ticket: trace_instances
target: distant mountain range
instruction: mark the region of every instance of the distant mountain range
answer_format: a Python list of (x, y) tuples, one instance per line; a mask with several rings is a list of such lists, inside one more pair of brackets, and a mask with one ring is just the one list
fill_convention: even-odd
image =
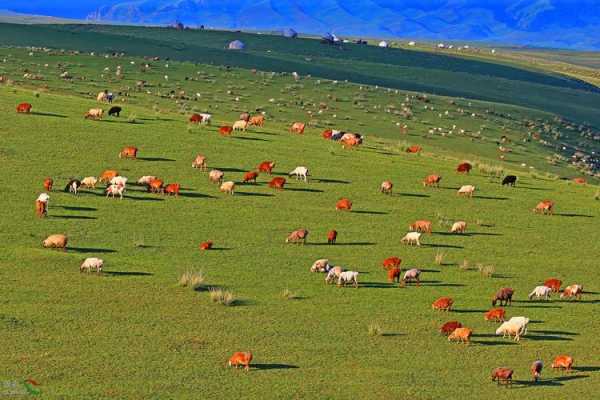
[(317, 34), (328, 32), (359, 37), (410, 38), (432, 40), (482, 41), (496, 43), (543, 47), (600, 50), (600, 0), (230, 0), (90, 0), (75, 4), (70, 0), (54, 0), (50, 6), (46, 0), (32, 0), (3, 7), (13, 11), (110, 22), (145, 24), (172, 24), (178, 20), (186, 25), (229, 29), (274, 30), (290, 27), (299, 32)]

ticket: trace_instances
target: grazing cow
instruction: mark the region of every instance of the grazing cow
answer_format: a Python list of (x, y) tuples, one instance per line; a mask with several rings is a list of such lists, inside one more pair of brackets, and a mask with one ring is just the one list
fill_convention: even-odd
[(80, 180), (75, 179), (71, 179), (67, 184), (64, 189), (65, 192), (72, 193), (76, 195), (77, 195), (78, 191), (81, 186), (82, 185)]
[(273, 161), (264, 161), (259, 164), (258, 169), (259, 172), (267, 172), (270, 176), (275, 165), (275, 162)]
[(339, 141), (342, 143), (342, 147), (345, 149), (352, 149), (356, 147), (362, 143), (362, 140), (358, 139), (354, 137), (345, 137), (347, 138), (343, 138)]
[(537, 299), (542, 298), (542, 296), (545, 300), (549, 300), (552, 292), (552, 289), (548, 287), (544, 286), (536, 286), (533, 290), (528, 296), (528, 299), (531, 300), (535, 297)]
[(514, 317), (507, 321), (502, 323), (500, 327), (496, 331), (496, 336), (501, 334), (505, 337), (509, 337), (514, 336), (514, 341), (520, 341), (520, 337), (527, 333), (527, 326), (530, 320), (524, 317)]
[(262, 115), (258, 115), (256, 116), (252, 116), (249, 120), (249, 125), (252, 126), (258, 126), (263, 127), (265, 122), (265, 117)]
[(553, 209), (555, 204), (553, 201), (549, 200), (544, 200), (540, 202), (539, 202), (535, 208), (533, 210), (534, 213), (538, 213), (546, 215), (552, 215), (553, 213)]
[(456, 321), (449, 321), (442, 325), (439, 330), (440, 333), (446, 336), (449, 336), (455, 330), (459, 328), (462, 328), (463, 326), (460, 322)]
[(498, 301), (500, 306), (506, 305), (504, 306), (509, 305), (512, 303), (512, 299), (514, 292), (515, 291), (511, 288), (502, 288), (496, 292), (493, 298), (492, 302), (492, 306), (496, 307), (496, 305)]
[(214, 169), (209, 172), (209, 181), (213, 183), (222, 183), (224, 178), (224, 174), (222, 171), (215, 169)]
[(123, 195), (125, 188), (125, 186), (120, 184), (111, 184), (105, 189), (106, 193), (106, 195), (107, 199), (110, 195), (114, 200), (115, 196), (116, 195), (120, 195), (119, 196), (121, 200), (123, 199)]
[(328, 261), (328, 259), (319, 259), (314, 262), (310, 269), (310, 272), (328, 272), (332, 268)]
[(110, 180), (110, 184), (114, 184), (124, 186), (127, 184), (128, 178), (121, 176), (116, 176)]
[(102, 259), (94, 257), (89, 257), (84, 260), (80, 266), (80, 272), (88, 272), (88, 273), (94, 270), (98, 273), (102, 272), (102, 267), (103, 269), (104, 262)]
[(475, 187), (472, 185), (464, 185), (460, 187), (461, 188), (457, 191), (457, 195), (467, 196), (468, 197), (472, 197), (475, 190)]
[(463, 327), (462, 327), (455, 329), (448, 337), (448, 341), (459, 341), (457, 342), (468, 344), (472, 335), (473, 331), (469, 328)]
[(336, 243), (337, 236), (337, 232), (336, 230), (332, 230), (328, 232), (327, 237), (328, 244), (332, 244), (332, 245)]
[(586, 179), (582, 177), (576, 177), (578, 178), (573, 178), (573, 182), (580, 185), (586, 185), (587, 183)]
[(453, 299), (449, 297), (442, 297), (435, 300), (432, 304), (432, 309), (436, 310), (445, 311), (451, 311), (451, 308), (453, 304)]
[(138, 148), (133, 146), (126, 146), (121, 150), (119, 154), (119, 158), (129, 158), (136, 159), (137, 157)]
[(154, 180), (158, 178), (155, 176), (142, 176), (137, 180), (137, 184), (142, 185), (148, 186)]
[(303, 134), (305, 129), (305, 123), (298, 122), (294, 122), (290, 128), (289, 130), (291, 134), (292, 133)]
[(43, 185), (46, 191), (52, 191), (53, 183), (54, 183), (52, 178), (46, 178), (43, 183)]
[(554, 278), (553, 278), (545, 280), (544, 282), (544, 286), (551, 288), (553, 292), (558, 293), (560, 290), (562, 283), (562, 281), (558, 279)]
[(353, 271), (344, 271), (339, 274), (337, 285), (339, 287), (344, 286), (347, 284), (353, 284), (354, 288), (358, 288), (358, 276), (359, 272)]
[(97, 108), (91, 108), (93, 109), (89, 109), (84, 115), (84, 118), (87, 119), (102, 119), (103, 115), (103, 109)]
[(236, 352), (229, 358), (228, 362), (228, 366), (237, 368), (243, 366), (246, 371), (249, 371), (250, 367), (250, 363), (252, 360), (253, 356), (251, 352)]
[(470, 163), (466, 162), (465, 162), (458, 165), (456, 171), (459, 173), (464, 173), (468, 174), (471, 170), (472, 169), (472, 165)]
[(284, 189), (286, 182), (285, 178), (279, 177), (274, 177), (268, 184), (268, 186), (271, 188), (280, 190)]
[(107, 183), (108, 182), (115, 177), (118, 176), (118, 172), (115, 170), (106, 170), (102, 172), (99, 179), (99, 182), (103, 183)]
[(243, 183), (246, 183), (251, 182), (256, 183), (257, 177), (260, 175), (256, 172), (254, 171), (250, 171), (245, 173), (243, 179)]
[(428, 175), (423, 181), (423, 185), (424, 187), (431, 186), (439, 187), (439, 183), (441, 180), (441, 176), (437, 175)]
[(305, 244), (309, 233), (309, 231), (305, 229), (297, 229), (290, 233), (286, 239), (286, 243), (293, 243), (297, 244), (300, 243)]
[(467, 225), (465, 221), (458, 221), (453, 224), (450, 232), (453, 233), (465, 233), (465, 232)]
[(342, 139), (342, 138), (345, 134), (345, 132), (338, 130), (332, 130), (331, 136), (330, 139), (334, 141), (338, 141)]
[(492, 371), (492, 373), (491, 378), (493, 383), (493, 381), (497, 381), (498, 386), (499, 385), (503, 383), (507, 385), (511, 385), (512, 387), (512, 380), (514, 372), (512, 369), (506, 368), (497, 368)]
[(571, 372), (573, 364), (573, 359), (571, 356), (567, 355), (558, 355), (554, 360), (552, 364), (552, 368), (561, 370), (562, 369), (566, 370), (566, 372)]
[(578, 284), (574, 284), (569, 286), (567, 286), (564, 290), (562, 294), (561, 292), (560, 298), (568, 298), (570, 299), (575, 297), (578, 300), (580, 300), (582, 296), (583, 290), (583, 286)]
[(213, 248), (213, 241), (209, 241), (211, 240), (203, 242), (199, 245), (199, 249), (202, 250), (209, 250)]
[(91, 188), (95, 189), (96, 183), (97, 185), (98, 180), (96, 177), (92, 176), (87, 176), (89, 177), (86, 177), (81, 180), (82, 186), (83, 187), (87, 188)]
[(532, 375), (533, 382), (537, 382), (541, 376), (541, 374), (543, 367), (543, 362), (540, 360), (535, 360), (530, 367), (530, 371)]
[(418, 220), (413, 223), (413, 224), (409, 225), (409, 230), (412, 231), (428, 233), (432, 234), (432, 222), (427, 220)]
[(310, 174), (308, 168), (303, 166), (298, 166), (287, 175), (290, 176), (295, 176), (297, 180), (301, 179), (308, 183), (308, 176), (310, 176)]
[(97, 96), (97, 101), (100, 102), (108, 102), (108, 92), (106, 89), (105, 91), (99, 92)]
[(151, 181), (150, 182), (148, 186), (148, 190), (153, 193), (162, 193), (163, 191), (164, 181), (161, 179), (155, 179)]
[(231, 181), (226, 181), (221, 184), (219, 190), (224, 193), (231, 195), (233, 195), (235, 190), (235, 182)]
[(387, 180), (385, 181), (383, 181), (380, 186), (380, 192), (384, 194), (390, 194), (391, 196), (393, 189), (393, 184), (391, 181)]
[(503, 179), (502, 184), (503, 187), (505, 185), (510, 186), (515, 186), (517, 179), (518, 178), (514, 175), (508, 175)]
[(400, 267), (402, 260), (398, 257), (389, 257), (382, 261), (382, 263), (383, 269), (388, 270), (392, 268)]
[(527, 333), (527, 328), (530, 321), (530, 319), (526, 317), (520, 316), (516, 316), (518, 317), (511, 317), (508, 321), (509, 323), (518, 325), (521, 329), (521, 334), (523, 335)]
[(229, 136), (231, 135), (233, 131), (233, 127), (232, 126), (224, 125), (219, 128), (219, 134), (222, 136)]
[(342, 267), (338, 266), (333, 266), (335, 267), (330, 267), (330, 268), (327, 272), (325, 279), (326, 284), (330, 284), (335, 282), (335, 281), (339, 279), (341, 273), (345, 271)]
[(248, 121), (250, 120), (250, 114), (246, 112), (244, 112), (240, 114), (239, 119), (239, 120)]
[(191, 115), (189, 119), (189, 122), (193, 124), (198, 124), (202, 122), (203, 118), (200, 114), (195, 113)]
[(329, 129), (325, 130), (324, 130), (321, 135), (324, 139), (330, 140), (332, 138), (333, 134), (333, 130)]
[(484, 319), (485, 321), (489, 321), (504, 322), (506, 313), (504, 309), (502, 308), (493, 308), (495, 309), (491, 309), (484, 314)]
[(179, 195), (181, 187), (179, 183), (170, 183), (172, 184), (167, 184), (164, 189), (163, 193), (169, 195), (175, 195), (176, 197)]
[(68, 242), (68, 239), (66, 235), (62, 234), (55, 234), (48, 236), (42, 243), (43, 247), (46, 248), (58, 248), (64, 250), (62, 251), (66, 251), (66, 247)]
[(235, 121), (232, 127), (233, 131), (239, 131), (237, 130), (246, 131), (247, 128), (249, 123), (247, 121), (241, 120)]
[(205, 113), (200, 113), (199, 115), (201, 116), (201, 120), (200, 122), (204, 125), (211, 125), (212, 115), (213, 114)]
[(16, 110), (17, 113), (30, 113), (32, 108), (32, 105), (29, 103), (21, 103), (17, 105)]
[(351, 211), (352, 207), (352, 203), (349, 199), (345, 198), (341, 198), (336, 204), (336, 210), (346, 210)]
[(422, 151), (422, 147), (417, 145), (415, 145), (408, 147), (406, 150), (407, 153), (418, 153)]
[(108, 112), (108, 116), (112, 116), (115, 115), (116, 117), (120, 117), (120, 113), (122, 110), (122, 108), (118, 106), (114, 106), (110, 108)]
[(203, 171), (206, 171), (208, 166), (206, 161), (207, 159), (206, 157), (200, 154), (198, 154), (192, 163), (192, 168), (197, 168)]
[(409, 245), (413, 245), (421, 246), (420, 239), (420, 238), (422, 234), (419, 232), (409, 232), (401, 239), (401, 243), (405, 243)]
[(401, 285), (407, 285), (405, 284), (413, 281), (416, 282), (416, 286), (419, 287), (420, 285), (420, 278), (421, 272), (419, 269), (413, 268), (406, 271), (401, 282)]
[(398, 267), (392, 267), (394, 268), (390, 268), (387, 272), (388, 280), (389, 282), (393, 282), (400, 283), (400, 281), (401, 269)]
[(46, 193), (41, 193), (36, 200), (35, 205), (36, 203), (36, 215), (41, 218), (47, 216), (47, 212), (49, 199), (49, 195)]

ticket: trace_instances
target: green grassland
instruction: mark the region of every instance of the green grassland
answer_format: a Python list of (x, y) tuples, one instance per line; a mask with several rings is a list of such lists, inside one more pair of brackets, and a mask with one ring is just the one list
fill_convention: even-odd
[[(5, 289), (0, 314), (1, 381), (33, 378), (41, 382), (42, 398), (256, 398), (418, 398), (559, 398), (575, 392), (581, 398), (593, 398), (600, 388), (596, 310), (598, 302), (598, 187), (574, 185), (551, 177), (577, 175), (564, 161), (552, 166), (545, 161), (553, 150), (534, 141), (525, 143), (527, 119), (568, 134), (566, 126), (544, 112), (504, 105), (431, 96), (429, 103), (420, 102), (410, 93), (305, 77), (296, 83), (290, 76), (179, 62), (153, 62), (150, 71), (140, 72), (140, 58), (110, 58), (1, 49), (0, 73), (13, 81), (0, 86), (3, 215), (0, 228), (0, 273)], [(131, 184), (123, 201), (106, 199), (100, 189), (85, 191), (76, 197), (60, 191), (69, 178), (94, 175), (113, 167), (132, 180), (144, 175), (158, 175), (185, 188), (179, 199), (150, 194)], [(210, 168), (221, 168), (234, 182), (264, 159), (276, 160), (275, 175), (283, 175), (298, 165), (307, 165), (313, 174), (310, 184), (293, 181), (282, 192), (269, 189), (262, 175), (257, 185), (240, 185), (234, 197), (221, 194), (204, 173), (189, 167), (197, 152), (207, 155)], [(517, 301), (507, 310), (509, 316), (525, 315), (532, 320), (529, 333), (519, 344), (492, 335), (498, 325), (482, 320), (494, 292), (505, 285), (515, 288)], [(582, 301), (528, 302), (525, 295), (549, 276), (583, 284), (587, 292)], [(321, 275), (307, 271), (314, 260), (323, 257), (360, 273), (360, 289), (326, 286)], [(82, 113), (97, 105), (94, 94), (105, 88), (128, 93), (122, 117), (86, 122)], [(403, 258), (403, 268), (423, 268), (422, 287), (388, 285), (381, 261), (392, 254)], [(225, 138), (217, 135), (217, 125), (235, 120), (241, 110), (265, 110), (267, 126)], [(327, 126), (365, 133), (365, 145), (350, 152), (318, 135)], [(450, 343), (436, 331), (441, 324), (453, 318), (474, 329), (473, 343), (467, 346)], [(415, 218), (433, 220), (435, 233), (424, 237), (422, 248), (402, 246), (399, 241)], [(36, 219), (32, 206), (47, 175), (56, 179), (47, 219)], [(248, 373), (224, 368), (227, 356), (238, 350), (252, 350), (255, 367)], [(514, 367), (517, 381), (512, 390), (495, 387), (488, 374), (498, 366)], [(190, 268), (203, 271), (207, 280), (202, 291), (177, 286), (179, 275)], [(503, 187), (486, 173), (484, 165), (496, 165), (520, 178), (516, 188)], [(70, 235), (69, 250), (64, 253), (40, 248), (46, 235), (60, 232)], [(565, 352), (575, 358), (576, 371), (567, 375), (549, 370), (552, 357)], [(239, 300), (231, 307), (212, 303), (206, 286), (230, 289)], [(78, 267), (83, 258), (97, 255), (106, 261), (104, 274), (79, 274)], [(213, 112), (213, 127), (188, 126), (187, 118), (193, 110)], [(289, 231), (301, 227), (310, 230), (307, 246), (285, 245), (284, 240)], [(527, 367), (538, 357), (546, 362), (543, 382), (531, 386)], [(442, 295), (455, 298), (455, 310), (447, 315), (431, 311), (431, 302)], [(555, 216), (534, 215), (530, 210), (545, 197), (557, 202)], [(467, 177), (454, 173), (455, 165), (465, 158), (483, 165)], [(468, 236), (449, 235), (444, 221), (467, 220)], [(119, 160), (116, 153), (126, 144), (140, 147), (139, 160)], [(513, 150), (500, 165), (496, 141), (505, 133)], [(312, 121), (304, 137), (287, 133), (289, 123), (296, 120)], [(409, 96), (415, 117), (409, 121), (392, 112)], [(443, 175), (440, 189), (422, 188), (421, 179), (432, 172)], [(466, 133), (449, 135), (427, 134), (430, 128), (455, 124)], [(454, 191), (465, 183), (478, 187), (473, 199), (458, 198)], [(341, 196), (354, 200), (353, 212), (336, 212), (334, 205)], [(32, 115), (16, 115), (14, 106), (25, 100), (35, 105)], [(377, 193), (384, 178), (395, 182), (393, 197)], [(423, 144), (424, 154), (411, 156), (402, 150), (408, 144)], [(326, 232), (331, 229), (339, 230), (338, 245), (326, 246)], [(477, 272), (477, 264), (494, 266), (495, 274), (488, 278)], [(210, 239), (216, 243), (213, 251), (199, 252), (198, 243)], [(367, 327), (378, 323), (385, 335), (370, 337)], [(41, 81), (23, 80), (24, 70), (45, 76)], [(169, 98), (181, 89), (198, 100)], [(280, 295), (286, 287), (299, 296), (289, 301)], [(148, 80), (148, 87), (138, 92), (134, 88), (138, 79)], [(75, 77), (70, 82), (57, 78), (65, 70)], [(124, 80), (115, 79), (116, 65), (122, 65)], [(409, 125), (408, 134), (402, 134), (395, 122)], [(440, 252), (445, 256), (441, 266), (433, 262)], [(318, 115), (320, 101), (326, 103), (326, 111)], [(448, 121), (437, 115), (448, 108)], [(468, 259), (470, 269), (458, 267)]]

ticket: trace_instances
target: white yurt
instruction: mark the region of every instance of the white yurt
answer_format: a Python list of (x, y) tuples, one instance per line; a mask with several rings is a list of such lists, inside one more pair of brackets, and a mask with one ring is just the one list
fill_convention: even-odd
[(241, 41), (239, 40), (235, 40), (231, 42), (230, 42), (228, 46), (228, 49), (233, 50), (242, 50), (245, 48), (245, 44)]
[(285, 37), (291, 38), (295, 38), (299, 35), (297, 33), (294, 29), (290, 28), (288, 28), (283, 30), (282, 35)]
[(390, 47), (389, 46), (388, 42), (384, 41), (380, 41), (382, 42), (379, 42), (378, 46), (384, 48)]

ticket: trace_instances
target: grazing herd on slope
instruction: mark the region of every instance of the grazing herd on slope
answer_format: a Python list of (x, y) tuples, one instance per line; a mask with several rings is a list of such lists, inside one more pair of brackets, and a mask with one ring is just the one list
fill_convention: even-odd
[[(98, 183), (106, 184), (105, 191), (107, 197), (123, 197), (128, 179), (114, 170), (106, 170), (98, 177), (92, 176), (69, 180), (64, 190), (77, 195), (82, 188), (95, 189)], [(526, 335), (529, 318), (518, 316), (506, 320), (505, 308), (492, 308), (484, 314), (485, 321), (502, 322), (495, 334), (505, 337), (513, 337), (516, 342)], [(342, 267), (330, 264), (328, 259), (318, 259), (310, 268), (310, 272), (325, 273), (326, 284), (336, 283), (338, 287), (349, 285), (359, 288), (358, 271), (346, 270)], [(402, 287), (411, 282), (419, 288), (422, 271), (416, 268), (409, 269), (402, 274), (400, 257), (387, 257), (382, 264), (389, 282), (396, 282)], [(145, 185), (149, 192), (178, 196), (182, 186), (178, 183), (166, 183), (155, 176), (142, 176), (137, 181), (137, 185)], [(229, 136), (235, 131), (244, 131), (250, 126), (264, 127), (265, 121), (264, 115), (254, 115), (243, 113), (231, 126), (226, 125), (219, 127), (219, 134)], [(447, 321), (438, 330), (450, 340), (469, 344), (474, 331), (458, 321)], [(409, 231), (401, 240), (402, 244), (421, 246), (422, 234), (432, 234), (432, 222), (425, 220), (418, 220), (409, 225)], [(353, 148), (361, 144), (365, 138), (361, 135), (328, 129), (321, 136), (328, 140), (340, 141), (344, 148)], [(563, 282), (553, 278), (534, 288), (527, 298), (549, 300), (552, 294), (560, 291)], [(47, 216), (50, 196), (46, 192), (51, 192), (54, 182), (52, 178), (46, 178), (43, 183), (45, 192), (39, 195), (35, 202), (36, 215), (41, 218)], [(224, 172), (212, 168), (208, 174), (209, 181), (219, 185), (220, 191), (231, 195), (235, 194), (235, 181), (224, 181)], [(276, 162), (269, 160), (260, 163), (255, 171), (249, 171), (244, 174), (243, 184), (255, 183), (260, 173), (271, 175)], [(251, 352), (237, 352), (228, 360), (228, 365), (249, 370), (253, 356)], [(492, 297), (492, 306), (510, 307), (514, 291), (510, 288), (502, 288)], [(43, 247), (67, 250), (68, 238), (63, 234), (52, 234), (42, 242)], [(88, 257), (80, 265), (80, 272), (102, 272), (104, 260), (94, 257)], [(497, 368), (492, 373), (492, 382), (512, 384), (513, 370), (508, 368)], [(293, 230), (286, 238), (285, 243), (306, 244), (309, 232), (306, 228)], [(451, 312), (454, 301), (451, 297), (440, 297), (432, 303), (432, 310)], [(564, 289), (559, 297), (580, 299), (583, 292), (582, 284), (573, 284)], [(568, 355), (560, 355), (552, 362), (552, 367), (571, 371), (574, 359)], [(543, 199), (532, 211), (536, 213), (552, 215), (555, 202)], [(195, 113), (189, 117), (189, 123), (211, 125), (212, 115), (205, 113)], [(289, 172), (289, 176), (308, 183), (309, 169), (304, 166), (299, 166)], [(118, 157), (125, 159), (137, 159), (138, 147), (126, 146), (119, 152)], [(192, 167), (204, 172), (208, 171), (207, 158), (199, 153), (192, 163)], [(335, 207), (338, 211), (352, 211), (353, 203), (348, 197), (337, 200)], [(533, 379), (537, 381), (541, 376), (543, 365), (542, 360), (535, 360), (530, 368)], [(424, 187), (438, 187), (442, 178), (438, 175), (429, 175), (422, 182)], [(280, 190), (285, 189), (286, 179), (281, 176), (270, 179), (268, 186)], [(462, 185), (457, 192), (458, 196), (473, 197), (475, 190), (474, 185)], [(100, 108), (93, 108), (84, 114), (86, 119), (101, 119), (105, 112)], [(466, 221), (456, 221), (449, 232), (457, 234), (465, 233), (467, 226)], [(381, 183), (379, 190), (382, 194), (392, 195), (393, 183), (387, 179)], [(292, 133), (303, 134), (307, 125), (295, 121), (288, 130)], [(471, 163), (464, 162), (457, 165), (456, 172), (467, 175), (472, 169)], [(515, 186), (518, 177), (509, 174), (502, 180), (502, 185)], [(17, 113), (31, 113), (32, 106), (27, 102), (17, 105)], [(327, 236), (327, 244), (335, 245), (338, 232), (332, 229)], [(98, 101), (111, 103), (111, 97), (107, 90), (98, 94)], [(214, 247), (212, 240), (199, 244), (200, 250), (209, 250)], [(107, 114), (119, 116), (122, 107), (112, 107)], [(420, 146), (412, 146), (407, 149), (407, 153), (417, 153), (423, 150)]]

